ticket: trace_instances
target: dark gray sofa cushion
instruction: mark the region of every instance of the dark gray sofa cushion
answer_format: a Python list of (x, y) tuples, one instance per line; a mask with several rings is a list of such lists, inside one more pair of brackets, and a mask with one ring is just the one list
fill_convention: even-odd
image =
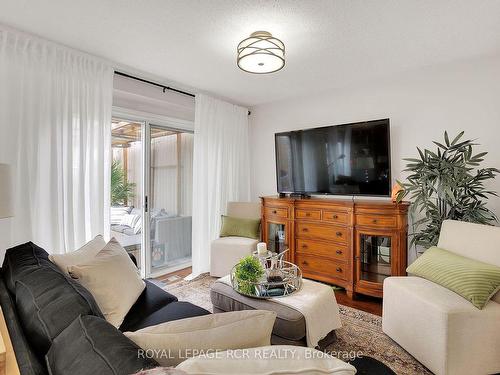
[(161, 308), (155, 312), (147, 316), (143, 316), (132, 325), (124, 327), (120, 327), (120, 331), (135, 331), (147, 327), (170, 321), (192, 317), (206, 315), (210, 314), (210, 312), (200, 307), (187, 302), (172, 302)]
[(17, 311), (25, 333), (34, 349), (42, 356), (46, 354), (54, 338), (75, 320), (79, 315), (94, 315), (102, 317), (102, 313), (90, 292), (75, 281), (71, 279), (58, 270), (57, 271), (47, 267), (41, 267), (17, 280), (15, 294)]
[(134, 374), (140, 370), (159, 366), (154, 360), (142, 357), (139, 353), (140, 348), (114, 327), (103, 319), (92, 316), (81, 316), (73, 321), (54, 341), (46, 356), (47, 366), (51, 375), (117, 375)]
[(21, 375), (47, 375), (47, 370), (43, 358), (38, 357), (27, 340), (23, 330), (23, 328), (18, 319), (14, 302), (11, 295), (6, 287), (2, 277), (0, 277), (0, 303), (11, 341), (14, 349), (17, 362)]
[(134, 327), (143, 319), (170, 303), (178, 301), (176, 297), (162, 289), (149, 280), (144, 280), (146, 285), (145, 289), (131, 308), (125, 317), (119, 330), (123, 332), (132, 330), (129, 327)]
[(2, 268), (2, 271), (6, 286), (10, 293), (15, 294), (15, 283), (17, 280), (41, 267), (45, 267), (58, 270), (57, 266), (48, 260), (48, 253), (43, 249), (31, 242), (28, 242), (9, 249), (6, 252)]

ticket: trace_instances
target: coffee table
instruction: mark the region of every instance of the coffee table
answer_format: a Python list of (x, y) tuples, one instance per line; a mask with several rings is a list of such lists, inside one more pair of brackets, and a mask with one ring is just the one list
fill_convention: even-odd
[[(306, 333), (306, 321), (304, 315), (298, 310), (277, 302), (275, 299), (260, 299), (248, 297), (235, 291), (232, 286), (218, 280), (212, 284), (210, 295), (214, 313), (255, 309), (272, 311), (276, 312), (277, 316), (273, 331), (271, 343), (274, 345), (292, 345), (307, 346)], [(335, 341), (336, 337), (335, 331), (333, 329), (328, 335), (321, 340), (318, 345), (319, 349), (322, 350)], [(338, 310), (331, 313), (338, 314)]]

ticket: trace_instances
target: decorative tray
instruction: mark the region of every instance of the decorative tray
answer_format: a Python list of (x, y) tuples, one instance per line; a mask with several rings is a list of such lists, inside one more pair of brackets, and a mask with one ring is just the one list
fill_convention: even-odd
[(301, 289), (302, 283), (302, 274), (300, 268), (296, 265), (290, 262), (279, 260), (272, 267), (268, 267), (269, 262), (264, 259), (264, 274), (257, 282), (245, 281), (240, 281), (235, 278), (236, 264), (232, 269), (230, 275), (231, 284), (234, 290), (239, 293), (248, 297), (266, 299), (274, 297), (285, 297)]

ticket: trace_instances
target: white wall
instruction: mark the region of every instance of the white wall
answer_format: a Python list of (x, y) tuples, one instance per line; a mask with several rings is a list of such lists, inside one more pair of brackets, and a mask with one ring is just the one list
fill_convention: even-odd
[[(403, 158), (417, 155), (416, 146), (433, 148), (432, 140), (441, 140), (445, 129), (453, 136), (463, 129), (466, 137), (476, 139), (481, 145), (478, 150), (489, 151), (484, 165), (500, 168), (500, 55), (498, 57), (458, 63), (413, 72), (385, 82), (374, 82), (361, 87), (318, 94), (254, 107), (251, 116), (250, 137), (252, 172), (252, 199), (262, 195), (276, 194), (275, 158), (274, 149), (274, 133), (289, 130), (385, 118), (390, 118), (391, 129), (392, 179), (401, 179), (404, 166)], [(500, 216), (500, 198), (490, 199), (489, 207)], [(500, 176), (491, 186), (500, 193)]]
[(6, 249), (11, 247), (12, 245), (11, 227), (10, 218), (6, 218), (8, 219), (0, 219), (0, 264), (4, 262), (3, 261), (5, 254)]

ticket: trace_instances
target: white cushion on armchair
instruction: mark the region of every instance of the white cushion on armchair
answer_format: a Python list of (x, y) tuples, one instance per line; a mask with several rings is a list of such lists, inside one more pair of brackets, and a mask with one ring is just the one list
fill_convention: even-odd
[(228, 237), (223, 237), (212, 241), (210, 251), (211, 262), (210, 275), (214, 277), (221, 277), (229, 274), (232, 267), (238, 263), (241, 259), (255, 251), (258, 240), (244, 237), (235, 237), (232, 236)]
[[(383, 317), (383, 331), (437, 375), (484, 375), (500, 372), (500, 304), (493, 300), (489, 301), (483, 309), (479, 310), (463, 297), (437, 284), (422, 278), (421, 277), (388, 277), (384, 282)], [(500, 228), (454, 221), (445, 221), (442, 227), (438, 247), (471, 258), (500, 266)]]
[[(241, 259), (256, 250), (256, 246), (259, 241), (255, 239), (231, 236), (219, 238), (213, 241), (210, 246), (210, 275), (214, 277), (221, 277), (229, 274), (233, 266), (237, 264)], [(228, 216), (248, 219), (260, 219), (261, 205), (256, 202), (228, 202), (226, 213)]]
[(459, 295), (428, 280), (418, 277), (390, 277), (384, 281), (383, 318), (383, 331), (437, 375), (490, 374), (500, 371), (500, 304), (491, 301), (481, 310)]

